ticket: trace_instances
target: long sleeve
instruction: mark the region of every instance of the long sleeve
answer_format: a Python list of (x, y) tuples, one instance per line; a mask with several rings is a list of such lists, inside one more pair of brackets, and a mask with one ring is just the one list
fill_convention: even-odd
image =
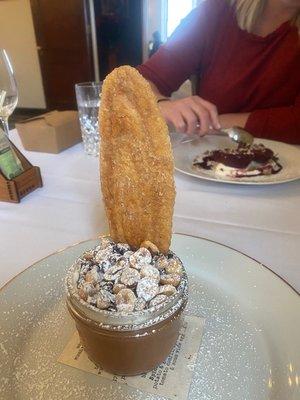
[(160, 47), (158, 51), (147, 61), (138, 67), (139, 72), (147, 79), (153, 82), (162, 94), (168, 96), (180, 87), (180, 85), (194, 73), (199, 71), (204, 62), (203, 56), (206, 48), (212, 43), (217, 27), (218, 16), (222, 11), (222, 1), (218, 0), (205, 1), (205, 2), (190, 13), (182, 22), (172, 35), (166, 44)]
[(234, 7), (230, 7), (228, 2), (223, 0), (206, 0), (188, 16), (176, 30), (167, 43), (151, 58), (138, 68), (145, 78), (153, 82), (162, 94), (168, 96), (193, 74), (197, 75), (198, 81), (196, 92), (198, 96), (216, 105), (220, 114), (250, 113), (246, 126), (248, 130), (258, 137), (288, 142), (294, 144), (300, 144), (300, 51), (298, 30), (287, 21), (266, 37), (261, 37), (244, 31), (238, 26)]
[(245, 129), (256, 136), (262, 138), (270, 139), (287, 142), (293, 144), (300, 144), (300, 96), (299, 94), (294, 105), (289, 107), (281, 107), (258, 110), (252, 112), (249, 117)]

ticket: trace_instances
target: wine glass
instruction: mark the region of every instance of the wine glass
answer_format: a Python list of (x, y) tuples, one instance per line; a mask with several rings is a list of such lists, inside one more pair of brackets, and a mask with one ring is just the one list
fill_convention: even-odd
[(3, 126), (5, 132), (8, 137), (9, 133), (8, 119), (14, 110), (17, 104), (18, 100), (18, 91), (16, 81), (14, 75), (13, 69), (8, 56), (4, 49), (0, 49), (0, 120)]

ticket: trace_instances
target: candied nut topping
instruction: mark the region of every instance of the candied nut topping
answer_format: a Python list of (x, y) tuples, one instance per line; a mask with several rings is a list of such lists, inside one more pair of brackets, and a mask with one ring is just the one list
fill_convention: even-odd
[(104, 289), (110, 291), (111, 293), (114, 285), (115, 284), (111, 281), (108, 281), (102, 280), (101, 282), (96, 284), (95, 286), (99, 289)]
[(107, 270), (104, 275), (104, 279), (107, 281), (114, 281), (121, 275), (123, 267), (119, 265), (114, 265)]
[(125, 258), (129, 260), (130, 256), (134, 254), (134, 252), (129, 250), (130, 251), (126, 251), (123, 255)]
[(135, 253), (130, 256), (130, 263), (132, 267), (137, 269), (141, 269), (142, 266), (146, 264), (150, 264), (152, 260), (152, 257), (150, 251), (147, 249), (142, 247), (135, 252)]
[(120, 282), (128, 287), (130, 287), (135, 286), (138, 282), (140, 278), (140, 274), (136, 269), (128, 267), (127, 267), (123, 269), (120, 278)]
[(174, 274), (164, 274), (162, 275), (161, 276), (160, 283), (162, 283), (164, 285), (171, 285), (177, 287), (179, 284), (181, 279), (180, 275)]
[(91, 270), (86, 273), (85, 280), (87, 282), (97, 282), (102, 280), (103, 274), (100, 272), (98, 267), (97, 266), (93, 266)]
[(131, 250), (129, 245), (125, 243), (117, 243), (115, 248), (118, 253), (123, 254)]
[(85, 281), (89, 283), (92, 282), (93, 282), (94, 278), (92, 272), (90, 271), (88, 272), (87, 273), (85, 279)]
[(172, 285), (168, 284), (164, 285), (159, 288), (159, 294), (163, 294), (167, 296), (171, 296), (176, 293), (176, 287)]
[(100, 269), (103, 271), (104, 274), (111, 266), (111, 264), (109, 260), (107, 259), (108, 260), (101, 261), (99, 264)]
[(142, 278), (138, 283), (136, 289), (138, 297), (144, 299), (145, 301), (149, 301), (158, 294), (159, 288), (158, 283), (153, 280), (153, 279), (145, 277), (146, 278)]
[(99, 309), (107, 309), (110, 305), (114, 303), (115, 299), (114, 295), (112, 294), (108, 291), (104, 289), (101, 289), (97, 295), (96, 300), (96, 304)]
[(86, 296), (92, 296), (96, 293), (96, 289), (95, 289), (94, 285), (89, 282), (84, 282), (81, 287)]
[(168, 265), (168, 258), (163, 255), (159, 256), (155, 261), (155, 264), (156, 268), (160, 270), (164, 270)]
[(150, 278), (157, 282), (157, 284), (160, 280), (160, 274), (158, 269), (151, 265), (145, 265), (141, 268), (140, 275), (143, 279), (145, 277)]
[(109, 238), (102, 238), (99, 245), (83, 254), (77, 261), (78, 268), (74, 272), (73, 280), (76, 284), (79, 296), (81, 300), (99, 309), (111, 312), (120, 311), (124, 312), (141, 311), (158, 306), (177, 293), (177, 287), (181, 281), (184, 270), (180, 259), (170, 251), (165, 255), (158, 252), (156, 246), (150, 242), (144, 241), (140, 249), (134, 251), (125, 243), (115, 243)]
[(126, 288), (126, 285), (120, 283), (116, 283), (113, 287), (112, 291), (113, 291), (114, 294), (116, 294), (120, 292), (121, 290)]
[(135, 307), (136, 297), (134, 293), (131, 289), (123, 289), (114, 297), (116, 298), (116, 302), (117, 310), (120, 311), (129, 312), (133, 311)]
[(155, 254), (159, 254), (159, 250), (156, 245), (155, 245), (150, 241), (145, 241), (143, 242), (142, 242), (140, 247), (143, 248), (145, 248), (149, 250), (153, 255)]
[(167, 274), (171, 274), (182, 275), (183, 269), (182, 270), (182, 265), (180, 261), (176, 259), (175, 259), (168, 261), (168, 265), (165, 268), (165, 270)]
[(129, 259), (124, 257), (122, 257), (117, 260), (115, 265), (118, 266), (122, 267), (123, 268), (128, 267), (130, 266)]
[(99, 263), (107, 259), (112, 253), (113, 248), (111, 246), (104, 249), (98, 251), (95, 256), (95, 261)]
[(101, 236), (100, 241), (99, 245), (95, 248), (96, 251), (103, 250), (109, 247), (112, 247), (113, 245), (113, 241), (108, 237), (102, 237)]
[(123, 256), (120, 254), (116, 253), (112, 253), (109, 257), (109, 261), (112, 265), (117, 264), (117, 262), (123, 259)]

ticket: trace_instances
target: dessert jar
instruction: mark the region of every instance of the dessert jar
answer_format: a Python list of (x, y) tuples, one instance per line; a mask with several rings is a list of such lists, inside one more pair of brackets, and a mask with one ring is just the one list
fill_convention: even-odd
[(155, 368), (166, 359), (177, 341), (183, 318), (183, 311), (187, 302), (187, 277), (184, 272), (176, 293), (163, 303), (149, 309), (127, 313), (115, 311), (101, 310), (85, 302), (79, 297), (76, 288), (76, 263), (69, 271), (67, 278), (67, 307), (72, 317), (75, 321), (82, 345), (91, 361), (108, 372), (119, 375), (130, 376), (147, 372)]

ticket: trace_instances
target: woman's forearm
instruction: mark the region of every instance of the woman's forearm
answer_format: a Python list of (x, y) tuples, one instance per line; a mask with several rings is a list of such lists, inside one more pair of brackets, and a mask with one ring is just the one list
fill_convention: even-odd
[(219, 116), (220, 123), (222, 128), (230, 128), (234, 126), (238, 126), (242, 128), (244, 128), (245, 127), (247, 122), (250, 115), (250, 113), (233, 113), (229, 114), (223, 114)]
[(296, 104), (292, 106), (272, 108), (252, 111), (251, 113), (227, 114), (220, 115), (219, 118), (222, 128), (228, 128), (235, 125), (244, 128), (252, 134), (257, 137), (271, 139), (286, 142), (293, 144), (300, 144), (300, 97), (297, 98)]

